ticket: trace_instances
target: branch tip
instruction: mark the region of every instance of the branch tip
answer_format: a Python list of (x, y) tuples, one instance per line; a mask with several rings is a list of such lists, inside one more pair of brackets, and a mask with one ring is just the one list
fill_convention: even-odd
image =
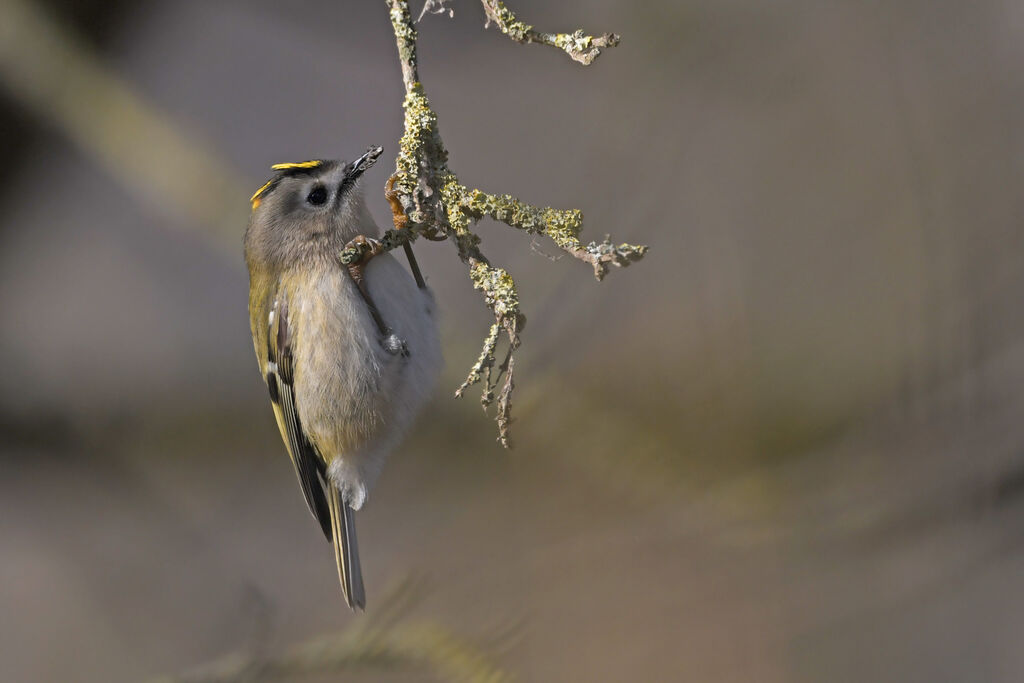
[(487, 20), (485, 24), (486, 29), (493, 23), (507, 36), (512, 40), (519, 43), (538, 43), (553, 46), (565, 52), (575, 61), (584, 65), (590, 65), (601, 53), (601, 48), (614, 47), (620, 44), (620, 36), (610, 32), (599, 36), (586, 35), (581, 29), (570, 33), (550, 33), (534, 30), (532, 26), (520, 20), (499, 0), (481, 0)]

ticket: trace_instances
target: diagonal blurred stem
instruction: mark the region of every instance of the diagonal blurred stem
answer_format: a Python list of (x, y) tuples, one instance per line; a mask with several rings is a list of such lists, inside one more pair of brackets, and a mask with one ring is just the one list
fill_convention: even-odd
[(165, 115), (134, 92), (128, 84), (112, 73), (76, 33), (29, 0), (0, 0), (0, 87), (8, 92), (16, 101), (71, 140), (79, 148), (101, 163), (117, 180), (152, 203), (178, 225), (202, 226), (201, 236), (237, 260), (239, 225), (244, 225), (247, 217), (245, 204), (224, 199), (247, 196), (239, 173), (219, 160), (191, 135), (184, 132)]
[(317, 636), (291, 646), (278, 653), (233, 653), (199, 666), (186, 673), (158, 676), (147, 683), (241, 683), (245, 681), (285, 681), (320, 674), (362, 671), (403, 670), (420, 672), (430, 670), (445, 680), (467, 683), (507, 683), (514, 678), (496, 664), (487, 652), (436, 622), (409, 619), (408, 614), (425, 592), (423, 582), (415, 577), (406, 577), (391, 587), (375, 613), (337, 633)]

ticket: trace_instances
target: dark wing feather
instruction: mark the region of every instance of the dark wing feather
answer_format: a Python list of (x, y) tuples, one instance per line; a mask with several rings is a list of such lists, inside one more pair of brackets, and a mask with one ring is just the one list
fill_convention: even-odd
[[(296, 409), (293, 385), (293, 360), (291, 340), (289, 333), (287, 301), (281, 296), (272, 308), (273, 316), (267, 336), (268, 365), (266, 380), (277, 419), (307, 504), (314, 517), (319, 523), (327, 540), (332, 539), (331, 514), (320, 477), (325, 477), (323, 462), (305, 435)], [(277, 328), (275, 335), (274, 324)]]

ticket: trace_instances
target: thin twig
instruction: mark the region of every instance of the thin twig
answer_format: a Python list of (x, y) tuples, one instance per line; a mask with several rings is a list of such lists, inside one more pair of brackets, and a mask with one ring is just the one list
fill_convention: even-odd
[(425, 0), (423, 7), (415, 23), (420, 23), (426, 14), (448, 14), (449, 18), (453, 18), (454, 14), (454, 10), (447, 5), (450, 0)]
[(572, 33), (550, 33), (537, 31), (520, 20), (500, 0), (481, 0), (487, 18), (486, 29), (492, 22), (509, 38), (520, 43), (539, 43), (559, 48), (568, 54), (573, 60), (585, 65), (591, 64), (601, 53), (601, 48), (614, 47), (620, 43), (620, 38), (617, 34), (609, 33), (599, 36), (586, 35), (582, 30), (577, 30)]
[[(448, 165), (448, 153), (439, 132), (437, 117), (427, 98), (418, 73), (417, 32), (406, 0), (387, 0), (406, 92), (403, 104), (405, 113), (404, 130), (396, 163), (396, 180), (392, 187), (409, 220), (405, 228), (386, 232), (380, 243), (386, 251), (423, 236), (433, 238), (440, 234), (453, 242), (462, 261), (467, 264), (474, 288), (480, 290), (495, 318), (481, 352), (456, 396), (477, 382), (484, 382), (481, 401), (485, 408), (496, 402), (500, 442), (508, 447), (512, 404), (514, 355), (520, 344), (519, 335), (525, 324), (515, 282), (506, 270), (492, 265), (480, 248), (480, 237), (471, 230), (472, 224), (485, 216), (530, 233), (548, 235), (562, 250), (591, 265), (598, 280), (602, 279), (611, 266), (622, 267), (641, 259), (648, 248), (642, 245), (614, 244), (609, 240), (584, 245), (578, 238), (582, 229), (582, 212), (535, 207), (509, 195), (491, 194), (462, 185)], [(502, 3), (483, 0), (488, 16), (513, 39), (557, 45), (583, 64), (590, 64), (599, 52), (598, 48), (617, 44), (619, 37), (611, 35), (596, 39), (578, 34), (542, 34), (518, 22)], [(508, 342), (506, 357), (492, 383), (498, 337), (503, 334)]]

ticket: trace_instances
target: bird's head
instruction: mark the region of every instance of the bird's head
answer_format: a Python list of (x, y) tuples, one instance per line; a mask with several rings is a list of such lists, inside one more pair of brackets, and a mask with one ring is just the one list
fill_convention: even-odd
[(247, 255), (251, 258), (255, 255), (264, 260), (282, 262), (320, 251), (338, 248), (357, 234), (369, 234), (373, 222), (366, 208), (362, 190), (358, 182), (363, 173), (373, 165), (382, 153), (382, 147), (375, 146), (353, 161), (319, 160), (276, 164), (271, 168), (276, 172), (251, 198), (252, 212), (246, 236)]

